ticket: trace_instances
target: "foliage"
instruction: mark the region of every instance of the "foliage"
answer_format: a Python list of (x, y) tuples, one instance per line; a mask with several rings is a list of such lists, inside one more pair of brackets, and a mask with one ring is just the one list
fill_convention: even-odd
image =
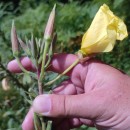
[[(56, 27), (58, 35), (58, 41), (55, 52), (66, 52), (73, 53), (77, 51), (80, 47), (81, 39), (83, 34), (88, 28), (94, 16), (100, 5), (104, 3), (108, 4), (115, 13), (116, 14), (124, 19), (128, 27), (128, 33), (130, 29), (130, 14), (128, 14), (130, 1), (128, 0), (100, 0), (82, 1), (82, 2), (71, 0), (68, 3), (64, 4), (60, 2), (53, 0), (50, 1), (48, 5), (48, 0), (44, 1), (40, 0), (37, 3), (36, 0), (20, 0), (18, 7), (14, 9), (13, 3), (9, 3), (5, 4), (0, 2), (0, 56), (2, 57), (1, 64), (6, 64), (13, 58), (12, 56), (10, 40), (10, 32), (12, 20), (14, 19), (16, 23), (16, 27), (18, 32), (22, 39), (25, 39), (26, 34), (30, 39), (32, 33), (38, 37), (42, 36), (44, 32), (43, 32), (48, 15), (55, 1), (57, 4), (57, 10)], [(24, 91), (21, 87), (21, 90), (16, 82), (15, 86), (12, 82), (12, 89), (7, 92), (0, 90), (0, 101), (2, 101), (0, 104), (0, 125), (1, 123), (0, 129), (4, 129), (15, 128), (19, 129), (22, 120), (25, 115), (27, 106), (27, 102), (23, 100)], [(99, 55), (96, 57), (103, 61), (129, 74), (130, 74), (130, 59), (129, 61), (130, 54), (129, 37), (122, 42), (117, 42), (117, 45), (113, 51), (114, 52)], [(23, 85), (31, 85), (35, 86), (35, 82), (31, 83), (27, 81), (25, 76), (23, 80), (19, 75), (15, 78)], [(1, 80), (8, 75), (8, 72), (0, 68), (0, 80)], [(6, 104), (8, 99), (11, 103), (11, 107)], [(80, 129), (83, 130), (87, 128), (84, 126)], [(17, 111), (20, 114), (16, 115)], [(5, 74), (1, 73), (3, 70)], [(5, 115), (4, 117), (3, 119), (3, 115)], [(17, 101), (16, 99), (17, 96)]]
[(10, 128), (16, 128), (16, 126), (19, 130), (20, 128), (20, 124), (22, 121), (24, 117), (25, 116), (20, 113), (26, 113), (27, 109), (26, 108), (27, 104), (25, 104), (25, 101), (24, 101), (22, 96), (19, 93), (21, 92), (16, 90), (17, 89), (12, 88), (11, 90), (7, 91), (6, 92), (1, 89), (0, 90), (0, 102), (1, 100), (0, 105), (0, 124), (1, 122), (0, 130)]

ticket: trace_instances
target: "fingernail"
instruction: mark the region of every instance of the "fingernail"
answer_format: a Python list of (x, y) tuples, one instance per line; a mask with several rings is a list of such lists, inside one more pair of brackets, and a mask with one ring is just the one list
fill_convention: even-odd
[(44, 115), (49, 115), (49, 113), (51, 109), (51, 100), (49, 95), (45, 94), (43, 95), (41, 95), (36, 98), (35, 99), (33, 103), (33, 108), (34, 112)]

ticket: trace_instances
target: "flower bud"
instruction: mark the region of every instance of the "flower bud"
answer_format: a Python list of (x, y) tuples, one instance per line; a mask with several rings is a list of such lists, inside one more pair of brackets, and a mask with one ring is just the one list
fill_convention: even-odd
[(19, 52), (19, 44), (17, 35), (15, 25), (14, 27), (14, 22), (12, 23), (11, 36), (12, 48), (13, 54), (14, 56), (18, 56)]
[(8, 78), (4, 78), (2, 81), (2, 86), (3, 90), (8, 91), (6, 90), (10, 90), (9, 79)]
[(55, 10), (56, 6), (55, 4), (51, 12), (46, 26), (44, 36), (45, 39), (50, 39), (52, 35), (54, 26), (55, 14)]

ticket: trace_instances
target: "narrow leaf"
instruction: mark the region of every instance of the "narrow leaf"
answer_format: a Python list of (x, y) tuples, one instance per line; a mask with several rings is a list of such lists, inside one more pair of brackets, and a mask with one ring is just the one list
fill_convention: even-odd
[(31, 54), (29, 49), (27, 45), (19, 38), (18, 39), (18, 40), (25, 53), (29, 56), (27, 57), (31, 57)]
[(35, 130), (41, 130), (42, 129), (41, 126), (40, 122), (41, 122), (39, 118), (35, 112), (34, 114), (34, 122)]
[(36, 98), (37, 94), (36, 96), (36, 93), (30, 92), (24, 92), (26, 93), (31, 96), (31, 97)]
[(30, 100), (25, 98), (25, 99), (32, 107), (33, 101)]
[(47, 129), (45, 130), (51, 130), (52, 128), (52, 121), (48, 121), (47, 124)]
[(33, 57), (36, 58), (37, 56), (37, 46), (35, 41), (33, 37), (33, 36), (32, 34), (31, 43), (30, 41), (31, 46), (31, 49)]

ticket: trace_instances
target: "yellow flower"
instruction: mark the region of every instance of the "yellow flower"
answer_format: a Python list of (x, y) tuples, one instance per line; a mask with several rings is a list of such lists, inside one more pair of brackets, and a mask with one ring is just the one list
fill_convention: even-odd
[(125, 23), (119, 18), (113, 14), (113, 13), (105, 3), (103, 6), (101, 6), (94, 19), (92, 22), (92, 23), (88, 30), (84, 35), (82, 39), (81, 47), (80, 52), (85, 55), (94, 53), (103, 52), (108, 52), (112, 50), (115, 44), (116, 40), (122, 40), (126, 37), (128, 36), (127, 29)]

